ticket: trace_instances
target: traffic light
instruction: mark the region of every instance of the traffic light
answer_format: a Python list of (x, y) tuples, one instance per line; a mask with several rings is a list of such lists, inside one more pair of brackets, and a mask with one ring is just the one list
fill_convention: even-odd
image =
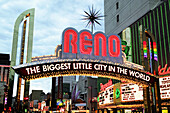
[(30, 97), (24, 97), (24, 99), (26, 102), (29, 98)]

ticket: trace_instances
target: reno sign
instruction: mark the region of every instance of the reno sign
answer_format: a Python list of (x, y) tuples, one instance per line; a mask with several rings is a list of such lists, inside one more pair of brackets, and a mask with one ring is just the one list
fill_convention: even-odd
[(118, 63), (122, 63), (122, 56), (121, 41), (119, 37), (120, 36), (114, 35), (106, 36), (105, 34), (101, 32), (97, 32), (93, 34), (89, 31), (87, 30), (83, 30), (79, 32), (76, 29), (72, 28), (67, 28), (63, 31), (62, 38), (62, 59), (88, 59), (99, 60), (110, 61)]

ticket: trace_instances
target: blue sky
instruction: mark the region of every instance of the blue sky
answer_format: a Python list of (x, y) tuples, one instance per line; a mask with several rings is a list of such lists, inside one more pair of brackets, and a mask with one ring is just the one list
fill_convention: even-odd
[[(88, 6), (92, 7), (92, 5), (103, 14), (104, 12), (104, 0), (0, 0), (0, 33), (0, 53), (5, 53), (10, 54), (12, 49), (12, 44), (13, 30), (15, 21), (20, 14), (26, 10), (31, 8), (35, 8), (34, 32), (33, 47), (33, 57), (35, 56), (48, 55), (54, 54), (55, 48), (58, 44), (61, 44), (61, 38), (62, 32), (65, 28), (69, 27), (73, 27), (79, 31), (83, 29), (89, 29), (90, 31), (90, 27), (85, 28), (87, 22), (81, 20), (83, 13), (84, 15), (84, 10), (88, 11)], [(41, 90), (42, 90), (46, 93), (51, 91), (51, 78), (47, 78), (45, 79), (40, 79), (31, 81), (30, 90), (30, 91), (34, 89)], [(104, 22), (103, 20), (99, 22), (103, 25), (101, 26), (97, 25), (95, 31), (103, 31), (104, 33)], [(15, 78), (14, 94), (15, 96), (16, 88), (16, 81), (17, 75)]]

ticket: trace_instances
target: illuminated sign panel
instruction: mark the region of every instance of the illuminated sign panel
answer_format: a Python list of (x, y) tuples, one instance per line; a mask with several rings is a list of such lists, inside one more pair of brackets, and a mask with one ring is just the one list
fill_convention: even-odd
[(129, 83), (125, 84), (121, 84), (121, 101), (123, 102), (136, 101), (140, 101), (141, 100), (142, 102), (143, 98), (143, 90), (142, 86), (139, 86), (135, 84)]
[(109, 61), (120, 63), (122, 63), (122, 53), (121, 42), (120, 38), (116, 35), (105, 36), (105, 34), (101, 32), (97, 32), (94, 34), (87, 30), (83, 30), (79, 32), (77, 32), (77, 30), (73, 28), (68, 28), (66, 29), (65, 29), (62, 35), (62, 57), (63, 59), (72, 58), (79, 58), (92, 59), (96, 60), (96, 59), (100, 60)]
[(161, 75), (165, 75), (170, 74), (170, 67), (167, 68), (167, 63), (164, 68), (161, 68), (161, 66), (158, 67), (158, 74)]
[(166, 76), (168, 77), (163, 77), (159, 78), (160, 88), (161, 99), (170, 99), (170, 76)]
[(122, 102), (120, 100), (120, 83), (114, 84), (113, 86), (112, 81), (111, 79), (107, 82), (109, 83), (104, 84), (104, 85), (101, 83), (100, 85), (101, 87), (101, 84), (104, 86), (102, 86), (100, 90), (102, 91), (100, 92), (99, 93), (98, 97), (99, 101), (98, 99), (99, 105), (103, 106), (101, 105), (107, 105), (105, 104), (109, 105), (108, 104), (118, 103)]
[[(90, 60), (92, 61), (87, 60), (85, 61), (73, 59), (71, 60), (56, 60), (52, 62), (46, 61), (48, 62), (40, 62), (36, 64), (34, 63), (27, 65), (14, 66), (13, 69), (18, 73), (22, 76), (21, 77), (28, 80), (36, 78), (41, 78), (45, 76), (49, 76), (56, 75), (60, 76), (61, 75), (68, 75), (72, 76), (74, 74), (82, 74), (87, 75), (85, 74), (91, 75), (89, 74), (96, 75), (113, 76), (113, 77), (116, 76), (119, 78), (121, 77), (121, 81), (123, 79), (130, 79), (137, 82), (140, 80), (140, 82), (150, 83), (154, 82), (155, 79), (154, 76), (149, 75), (145, 72), (141, 70), (140, 71), (119, 65), (111, 63), (97, 62)], [(120, 73), (121, 75), (120, 77), (119, 75)], [(118, 74), (118, 77), (117, 75)], [(34, 75), (36, 76), (33, 76)]]
[(108, 87), (104, 90), (100, 92), (99, 93), (99, 105), (109, 104), (114, 103), (114, 97), (115, 99), (114, 91), (115, 93), (114, 89), (114, 85), (112, 85)]
[(61, 106), (63, 106), (63, 101), (61, 99), (57, 99), (56, 105)]
[(101, 87), (100, 91), (105, 90), (107, 87), (112, 85), (112, 80), (111, 79), (108, 81), (109, 82), (103, 85), (103, 83), (100, 83), (100, 87)]

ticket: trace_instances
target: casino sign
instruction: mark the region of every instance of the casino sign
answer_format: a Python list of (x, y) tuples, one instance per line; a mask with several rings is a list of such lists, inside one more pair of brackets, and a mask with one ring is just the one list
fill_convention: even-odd
[(18, 73), (23, 79), (28, 80), (29, 80), (46, 77), (63, 76), (83, 75), (88, 76), (95, 76), (116, 79), (133, 83), (141, 85), (147, 86), (151, 84), (158, 79), (157, 76), (154, 75), (143, 70), (142, 66), (126, 61), (125, 58), (126, 58), (124, 53), (122, 53), (121, 44), (121, 40), (118, 35), (113, 35), (107, 36), (103, 33), (101, 32), (97, 32), (94, 34), (87, 30), (83, 30), (79, 32), (76, 29), (72, 28), (68, 28), (66, 29), (65, 29), (62, 35), (62, 46), (58, 56), (60, 56), (53, 60), (39, 61), (11, 67), (16, 71), (14, 72)]

